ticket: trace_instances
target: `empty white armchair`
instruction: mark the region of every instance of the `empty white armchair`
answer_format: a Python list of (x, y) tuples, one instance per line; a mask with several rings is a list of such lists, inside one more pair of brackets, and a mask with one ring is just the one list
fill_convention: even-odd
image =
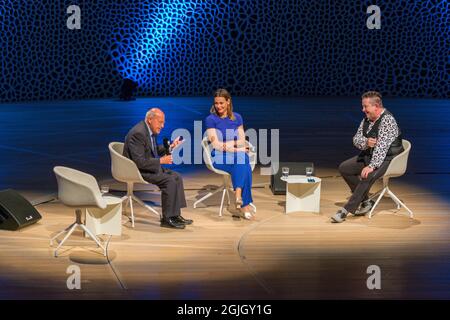
[[(212, 192), (207, 193), (207, 194), (195, 202), (193, 206), (195, 208), (197, 208), (198, 204), (204, 201), (214, 195), (220, 192), (222, 193), (222, 195), (219, 212), (219, 216), (222, 216), (224, 202), (226, 193), (229, 206), (230, 202), (230, 196), (229, 194), (230, 190), (233, 190), (232, 185), (231, 178), (230, 174), (224, 171), (216, 169), (213, 165), (211, 156), (212, 148), (209, 141), (207, 137), (204, 137), (201, 143), (203, 151), (203, 157), (205, 164), (209, 170), (213, 172), (222, 176), (223, 180), (222, 185)], [(254, 170), (256, 163), (256, 153), (250, 152), (249, 154), (251, 169)], [(257, 208), (251, 203), (250, 205), (252, 206), (255, 213)], [(249, 142), (248, 144), (251, 150), (253, 147)]]
[(135, 201), (159, 217), (161, 215), (155, 209), (145, 203), (134, 195), (133, 191), (135, 183), (148, 184), (143, 178), (134, 162), (123, 155), (124, 144), (120, 142), (112, 142), (109, 144), (109, 148), (111, 159), (111, 169), (113, 178), (120, 182), (123, 182), (127, 184), (127, 193), (123, 200), (126, 200), (124, 212), (128, 206), (130, 206), (132, 226), (134, 229), (135, 223), (133, 205), (133, 200)]
[(94, 177), (86, 173), (70, 168), (59, 166), (54, 167), (54, 172), (56, 176), (58, 187), (58, 198), (65, 206), (75, 207), (76, 218), (75, 222), (60, 232), (50, 240), (50, 245), (53, 246), (53, 241), (63, 234), (67, 233), (54, 252), (54, 256), (57, 257), (59, 249), (74, 231), (76, 227), (80, 228), (95, 241), (97, 245), (103, 249), (103, 255), (106, 255), (106, 248), (100, 241), (82, 222), (82, 209), (95, 208), (105, 209), (107, 206), (107, 202), (103, 199), (96, 180)]
[(369, 218), (371, 218), (374, 210), (382, 198), (386, 193), (397, 205), (397, 209), (403, 207), (409, 212), (410, 218), (413, 218), (413, 212), (390, 190), (389, 185), (389, 179), (392, 178), (402, 176), (406, 172), (408, 159), (411, 147), (411, 143), (403, 138), (402, 143), (404, 151), (396, 156), (392, 159), (385, 174), (381, 177), (383, 180), (383, 188), (379, 191), (374, 194), (371, 198), (373, 199), (378, 195), (377, 199), (374, 205), (369, 213)]

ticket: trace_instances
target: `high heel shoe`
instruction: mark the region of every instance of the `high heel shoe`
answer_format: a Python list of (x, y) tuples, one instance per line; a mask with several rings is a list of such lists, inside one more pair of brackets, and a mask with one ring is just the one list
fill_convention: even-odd
[(251, 208), (251, 213), (253, 216), (256, 215), (256, 206), (252, 203), (249, 204)]
[(244, 212), (244, 218), (248, 220), (251, 220), (253, 217), (252, 213), (250, 212)]
[(240, 209), (243, 203), (242, 200), (242, 198), (236, 198), (236, 203), (235, 201), (236, 205), (236, 208), (239, 209)]

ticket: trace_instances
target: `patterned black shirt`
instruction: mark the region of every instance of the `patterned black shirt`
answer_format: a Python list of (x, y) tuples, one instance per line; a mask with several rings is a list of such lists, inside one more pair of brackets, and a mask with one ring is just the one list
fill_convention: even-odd
[[(380, 167), (384, 160), (391, 144), (398, 137), (399, 133), (399, 129), (396, 121), (394, 117), (390, 114), (386, 114), (382, 119), (380, 123), (378, 135), (377, 140), (372, 156), (369, 167), (376, 169)], [(367, 141), (368, 140), (363, 134), (363, 127), (364, 121), (363, 119), (353, 139), (354, 146), (361, 150), (364, 150), (368, 148)], [(373, 126), (375, 122), (370, 121), (367, 131), (368, 133)]]

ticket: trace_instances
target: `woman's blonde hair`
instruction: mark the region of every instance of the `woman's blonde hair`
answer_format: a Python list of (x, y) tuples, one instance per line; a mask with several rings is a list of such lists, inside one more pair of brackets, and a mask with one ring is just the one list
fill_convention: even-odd
[[(214, 98), (218, 97), (222, 97), (226, 99), (225, 100), (229, 101), (229, 105), (227, 108), (227, 115), (230, 119), (234, 121), (235, 119), (235, 117), (233, 111), (233, 105), (231, 96), (229, 92), (225, 89), (217, 89), (214, 94)], [(218, 115), (214, 105), (214, 102), (210, 110), (210, 113), (213, 114)]]

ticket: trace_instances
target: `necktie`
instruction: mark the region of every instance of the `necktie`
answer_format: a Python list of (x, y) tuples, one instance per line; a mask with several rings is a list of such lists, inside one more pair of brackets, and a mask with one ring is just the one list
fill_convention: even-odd
[(155, 135), (152, 134), (151, 137), (151, 143), (154, 155), (156, 157), (158, 156), (156, 146), (156, 140)]

